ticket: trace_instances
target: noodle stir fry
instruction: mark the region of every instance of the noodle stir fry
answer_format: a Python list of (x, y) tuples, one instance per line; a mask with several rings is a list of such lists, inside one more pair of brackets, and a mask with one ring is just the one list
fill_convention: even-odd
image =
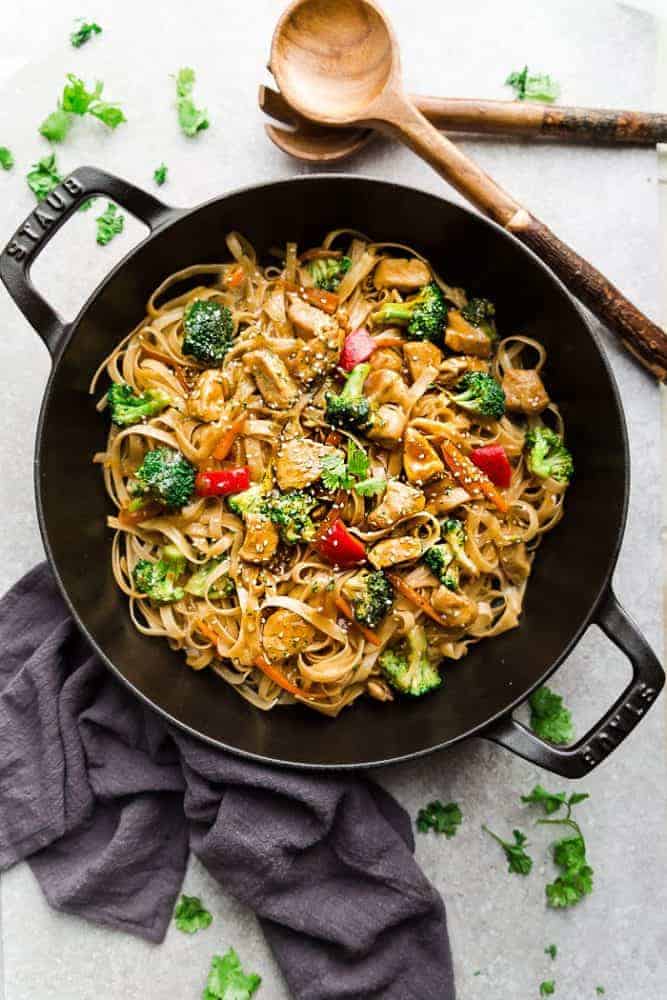
[(98, 404), (112, 420), (106, 450), (95, 456), (116, 511), (107, 521), (114, 532), (112, 555), (114, 578), (128, 598), (132, 621), (142, 634), (165, 638), (194, 671), (210, 667), (261, 710), (297, 701), (332, 717), (363, 694), (381, 701), (426, 695), (441, 686), (446, 660), (460, 660), (472, 644), (517, 627), (532, 560), (542, 535), (558, 524), (573, 467), (558, 408), (550, 399), (541, 376), (546, 354), (540, 343), (524, 335), (500, 336), (493, 303), (448, 286), (419, 254), (399, 244), (375, 244), (357, 232), (330, 232), (319, 247), (304, 250), (291, 243), (261, 267), (252, 246), (236, 232), (226, 236), (230, 262), (189, 267), (167, 278), (147, 302), (146, 316), (106, 359), (93, 379), (92, 393), (105, 372), (112, 383)]

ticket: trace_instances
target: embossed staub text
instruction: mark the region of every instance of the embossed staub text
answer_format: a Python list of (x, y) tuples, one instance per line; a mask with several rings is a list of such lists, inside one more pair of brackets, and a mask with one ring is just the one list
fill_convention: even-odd
[(37, 207), (16, 233), (7, 247), (5, 253), (18, 261), (23, 261), (37, 248), (67, 209), (71, 207), (83, 192), (83, 187), (77, 179), (71, 176), (64, 179)]

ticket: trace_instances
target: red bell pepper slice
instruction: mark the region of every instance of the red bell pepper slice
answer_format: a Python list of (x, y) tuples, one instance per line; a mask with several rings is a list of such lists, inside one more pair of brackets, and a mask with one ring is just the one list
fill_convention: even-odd
[(206, 497), (213, 496), (222, 496), (242, 492), (250, 487), (250, 471), (248, 466), (234, 468), (199, 472), (196, 477), (195, 488), (198, 495)]
[(354, 565), (365, 560), (366, 556), (365, 547), (361, 541), (349, 533), (341, 518), (336, 518), (317, 542), (317, 549), (320, 555), (333, 565), (348, 566)]
[(473, 463), (486, 474), (493, 484), (502, 488), (506, 488), (510, 485), (512, 470), (504, 446), (495, 444), (479, 447), (472, 450), (470, 457)]
[(365, 362), (372, 354), (377, 349), (378, 345), (373, 337), (371, 337), (366, 329), (362, 327), (353, 332), (346, 337), (344, 342), (340, 359), (340, 367), (349, 372), (359, 364)]

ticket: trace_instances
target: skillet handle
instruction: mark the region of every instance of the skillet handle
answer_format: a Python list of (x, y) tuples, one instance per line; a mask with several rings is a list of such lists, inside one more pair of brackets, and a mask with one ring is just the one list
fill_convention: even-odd
[(485, 730), (484, 737), (496, 742), (527, 760), (563, 777), (579, 778), (589, 773), (617, 748), (641, 720), (656, 699), (665, 682), (665, 673), (655, 654), (634, 622), (618, 602), (612, 590), (608, 587), (595, 613), (594, 620), (611, 640), (630, 660), (633, 673), (631, 681), (614, 704), (596, 724), (578, 741), (570, 747), (560, 748), (543, 740), (509, 715)]
[(30, 277), (30, 271), (33, 263), (49, 240), (86, 199), (98, 195), (104, 195), (116, 201), (147, 225), (152, 232), (177, 214), (177, 210), (167, 206), (152, 195), (118, 177), (92, 167), (81, 167), (70, 174), (38, 205), (18, 229), (0, 255), (0, 277), (10, 295), (45, 343), (52, 357), (56, 356), (66, 337), (69, 326), (35, 288)]

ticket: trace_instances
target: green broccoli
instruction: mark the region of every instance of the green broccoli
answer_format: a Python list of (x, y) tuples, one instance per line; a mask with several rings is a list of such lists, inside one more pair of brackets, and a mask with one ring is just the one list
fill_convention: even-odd
[(500, 384), (489, 373), (478, 371), (466, 372), (455, 387), (460, 392), (452, 397), (453, 401), (464, 409), (480, 417), (498, 420), (502, 417), (505, 411), (505, 394)]
[(218, 599), (231, 596), (235, 591), (235, 583), (227, 573), (218, 577), (211, 584), (211, 578), (215, 570), (223, 563), (223, 558), (212, 558), (202, 565), (189, 579), (184, 588), (185, 592), (198, 597), (207, 597), (211, 599)]
[(427, 567), (440, 582), (450, 590), (457, 590), (459, 582), (459, 567), (455, 559), (454, 553), (448, 543), (439, 543), (427, 549), (422, 558)]
[(406, 638), (396, 646), (386, 649), (380, 656), (378, 661), (382, 671), (390, 685), (401, 693), (414, 697), (419, 697), (440, 686), (442, 681), (436, 666), (429, 659), (426, 635), (423, 626), (413, 626)]
[(382, 571), (370, 572), (364, 570), (350, 578), (344, 585), (345, 594), (350, 598), (355, 618), (358, 622), (371, 628), (375, 628), (387, 614), (393, 603), (393, 588)]
[(157, 501), (169, 508), (180, 508), (189, 502), (194, 491), (196, 471), (193, 465), (179, 452), (166, 447), (160, 447), (148, 452), (135, 474), (135, 480), (130, 489), (134, 497)]
[(336, 292), (344, 275), (348, 272), (351, 266), (351, 259), (346, 256), (339, 258), (331, 257), (312, 260), (308, 263), (307, 268), (316, 287), (331, 292)]
[(350, 429), (367, 430), (373, 426), (374, 417), (369, 400), (363, 394), (363, 385), (370, 371), (370, 364), (362, 363), (353, 368), (348, 377), (340, 396), (330, 392), (325, 393), (326, 410), (325, 415), (327, 420), (330, 424)]
[(319, 503), (306, 493), (298, 490), (288, 492), (269, 495), (263, 505), (263, 511), (279, 529), (281, 540), (287, 544), (293, 545), (303, 541), (308, 542), (312, 541), (315, 537), (317, 529), (310, 517), (310, 511)]
[(228, 496), (226, 501), (231, 512), (243, 519), (250, 513), (261, 513), (265, 502), (265, 495), (263, 487), (261, 483), (255, 483), (249, 489), (237, 494)]
[(528, 431), (525, 440), (525, 444), (528, 449), (527, 464), (529, 471), (540, 478), (552, 478), (557, 481), (567, 483), (572, 477), (574, 470), (573, 457), (558, 434), (546, 427), (539, 426)]
[(373, 324), (395, 324), (407, 326), (407, 335), (413, 339), (431, 341), (435, 342), (441, 340), (447, 317), (447, 305), (438, 284), (430, 283), (422, 288), (417, 295), (403, 302), (386, 301), (371, 317)]
[(448, 544), (458, 564), (472, 575), (476, 575), (478, 571), (476, 565), (465, 552), (466, 533), (465, 528), (462, 522), (455, 518), (449, 518), (442, 522), (441, 527), (441, 537), (444, 542)]
[(142, 559), (138, 561), (133, 570), (133, 579), (135, 588), (147, 597), (158, 603), (166, 604), (181, 600), (184, 596), (184, 589), (176, 584), (185, 570), (186, 560), (177, 547), (173, 545), (163, 546), (158, 562), (153, 562), (147, 559)]
[(183, 318), (184, 336), (182, 346), (183, 353), (191, 356), (208, 367), (220, 366), (232, 344), (233, 332), (233, 324), (232, 313), (228, 307), (211, 300), (196, 299), (187, 306)]
[(109, 388), (107, 396), (112, 422), (119, 426), (129, 426), (154, 416), (170, 405), (172, 401), (168, 394), (161, 389), (149, 389), (137, 395), (128, 383), (114, 383)]
[(473, 326), (482, 330), (493, 343), (498, 339), (498, 334), (495, 322), (495, 307), (493, 303), (487, 299), (479, 298), (472, 298), (461, 310), (461, 314), (464, 319)]

